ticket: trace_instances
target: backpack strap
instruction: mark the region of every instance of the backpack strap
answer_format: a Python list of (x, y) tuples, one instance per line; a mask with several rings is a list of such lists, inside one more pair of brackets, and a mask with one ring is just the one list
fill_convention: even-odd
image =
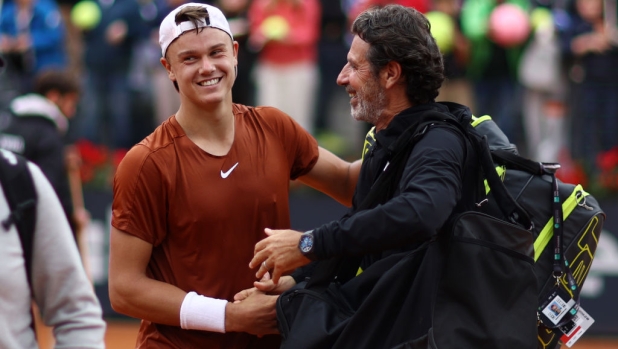
[(429, 127), (433, 126), (448, 125), (459, 130), (460, 133), (470, 141), (476, 153), (485, 177), (490, 187), (494, 193), (494, 197), (505, 218), (510, 222), (521, 226), (528, 230), (533, 229), (533, 223), (528, 213), (521, 206), (510, 194), (496, 171), (489, 145), (486, 136), (482, 136), (470, 125), (462, 123), (447, 114), (436, 112), (429, 112), (425, 117), (425, 119), (433, 118), (432, 123)]
[[(556, 280), (557, 285), (561, 277), (565, 274), (568, 287), (571, 291), (577, 290), (577, 284), (568, 263), (564, 257), (563, 232), (563, 227), (564, 221), (562, 204), (559, 192), (558, 180), (555, 174), (560, 167), (559, 163), (551, 163), (537, 162), (507, 151), (499, 150), (493, 150), (492, 153), (493, 158), (510, 168), (526, 172), (535, 175), (547, 175), (551, 177), (552, 185), (553, 228), (554, 255), (553, 266), (553, 275)], [(575, 300), (579, 303), (579, 294)]]
[(9, 217), (0, 217), (1, 224), (5, 231), (8, 231), (12, 225), (15, 225), (18, 231), (23, 252), (28, 283), (32, 290), (32, 266), (34, 229), (36, 220), (36, 209), (37, 195), (34, 186), (33, 180), (27, 165), (27, 161), (23, 157), (5, 150), (0, 150), (0, 183), (4, 192), (10, 211)]
[[(0, 183), (4, 192), (10, 211), (8, 218), (0, 217), (0, 223), (5, 231), (8, 231), (12, 225), (16, 226), (19, 235), (23, 253), (27, 280), (31, 293), (32, 298), (34, 295), (32, 281), (32, 266), (33, 256), (34, 234), (36, 219), (36, 210), (37, 196), (32, 177), (28, 167), (26, 159), (21, 156), (0, 148)], [(33, 309), (31, 308), (32, 321), (30, 325), (36, 337), (36, 333)]]

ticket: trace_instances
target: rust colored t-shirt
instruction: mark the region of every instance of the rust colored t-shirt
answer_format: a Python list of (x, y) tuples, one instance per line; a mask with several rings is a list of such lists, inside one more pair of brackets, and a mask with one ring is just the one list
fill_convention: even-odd
[[(317, 142), (287, 115), (277, 109), (268, 107), (250, 107), (234, 104), (235, 138), (229, 153), (224, 156), (214, 156), (202, 150), (189, 139), (173, 116), (137, 145), (131, 149), (121, 163), (115, 175), (112, 224), (116, 228), (152, 244), (153, 249), (147, 272), (150, 277), (202, 295), (231, 301), (238, 291), (252, 287), (256, 272), (248, 268), (256, 243), (265, 237), (264, 228), (290, 228), (288, 197), (289, 193), (289, 181), (309, 172), (318, 160)], [(243, 333), (219, 333), (183, 330), (179, 327), (168, 326), (142, 321), (138, 339), (139, 348), (265, 348), (256, 337)]]

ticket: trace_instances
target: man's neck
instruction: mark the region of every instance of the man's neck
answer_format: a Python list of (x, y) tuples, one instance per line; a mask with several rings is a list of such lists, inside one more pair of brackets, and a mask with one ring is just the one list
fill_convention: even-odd
[(234, 120), (233, 107), (232, 103), (222, 102), (209, 109), (201, 108), (197, 106), (189, 104), (182, 104), (179, 110), (176, 114), (176, 120), (182, 128), (189, 139), (202, 149), (210, 154), (220, 156), (227, 154), (233, 143), (234, 137)]
[(377, 123), (376, 121), (375, 128), (376, 132), (381, 130), (387, 128), (391, 121), (399, 114), (403, 111), (413, 106), (408, 100), (407, 98), (399, 98), (388, 105), (381, 114), (381, 115)]

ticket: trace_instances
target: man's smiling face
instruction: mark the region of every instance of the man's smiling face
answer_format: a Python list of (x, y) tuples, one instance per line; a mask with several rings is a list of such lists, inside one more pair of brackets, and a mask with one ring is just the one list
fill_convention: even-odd
[(370, 45), (355, 35), (347, 57), (348, 63), (344, 66), (337, 79), (338, 84), (345, 87), (350, 97), (351, 113), (354, 119), (375, 125), (386, 106), (386, 99), (385, 92), (380, 83), (380, 78), (373, 73), (370, 63), (366, 58)]
[(168, 48), (164, 62), (170, 79), (177, 82), (179, 90), (183, 103), (192, 103), (198, 105), (211, 105), (219, 103), (229, 98), (231, 101), (231, 90), (236, 77), (235, 68), (237, 64), (238, 42), (232, 42), (228, 34), (221, 30), (214, 28), (205, 28), (201, 30), (188, 31), (176, 39)]

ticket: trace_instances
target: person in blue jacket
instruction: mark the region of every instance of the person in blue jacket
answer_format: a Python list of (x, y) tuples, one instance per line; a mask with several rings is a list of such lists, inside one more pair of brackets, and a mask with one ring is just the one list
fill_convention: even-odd
[(66, 33), (62, 16), (56, 3), (48, 0), (15, 0), (4, 4), (0, 16), (0, 51), (7, 61), (7, 74), (4, 78), (10, 80), (14, 85), (17, 94), (22, 94), (31, 90), (34, 76), (45, 69), (63, 69), (67, 67), (68, 58), (65, 45)]

